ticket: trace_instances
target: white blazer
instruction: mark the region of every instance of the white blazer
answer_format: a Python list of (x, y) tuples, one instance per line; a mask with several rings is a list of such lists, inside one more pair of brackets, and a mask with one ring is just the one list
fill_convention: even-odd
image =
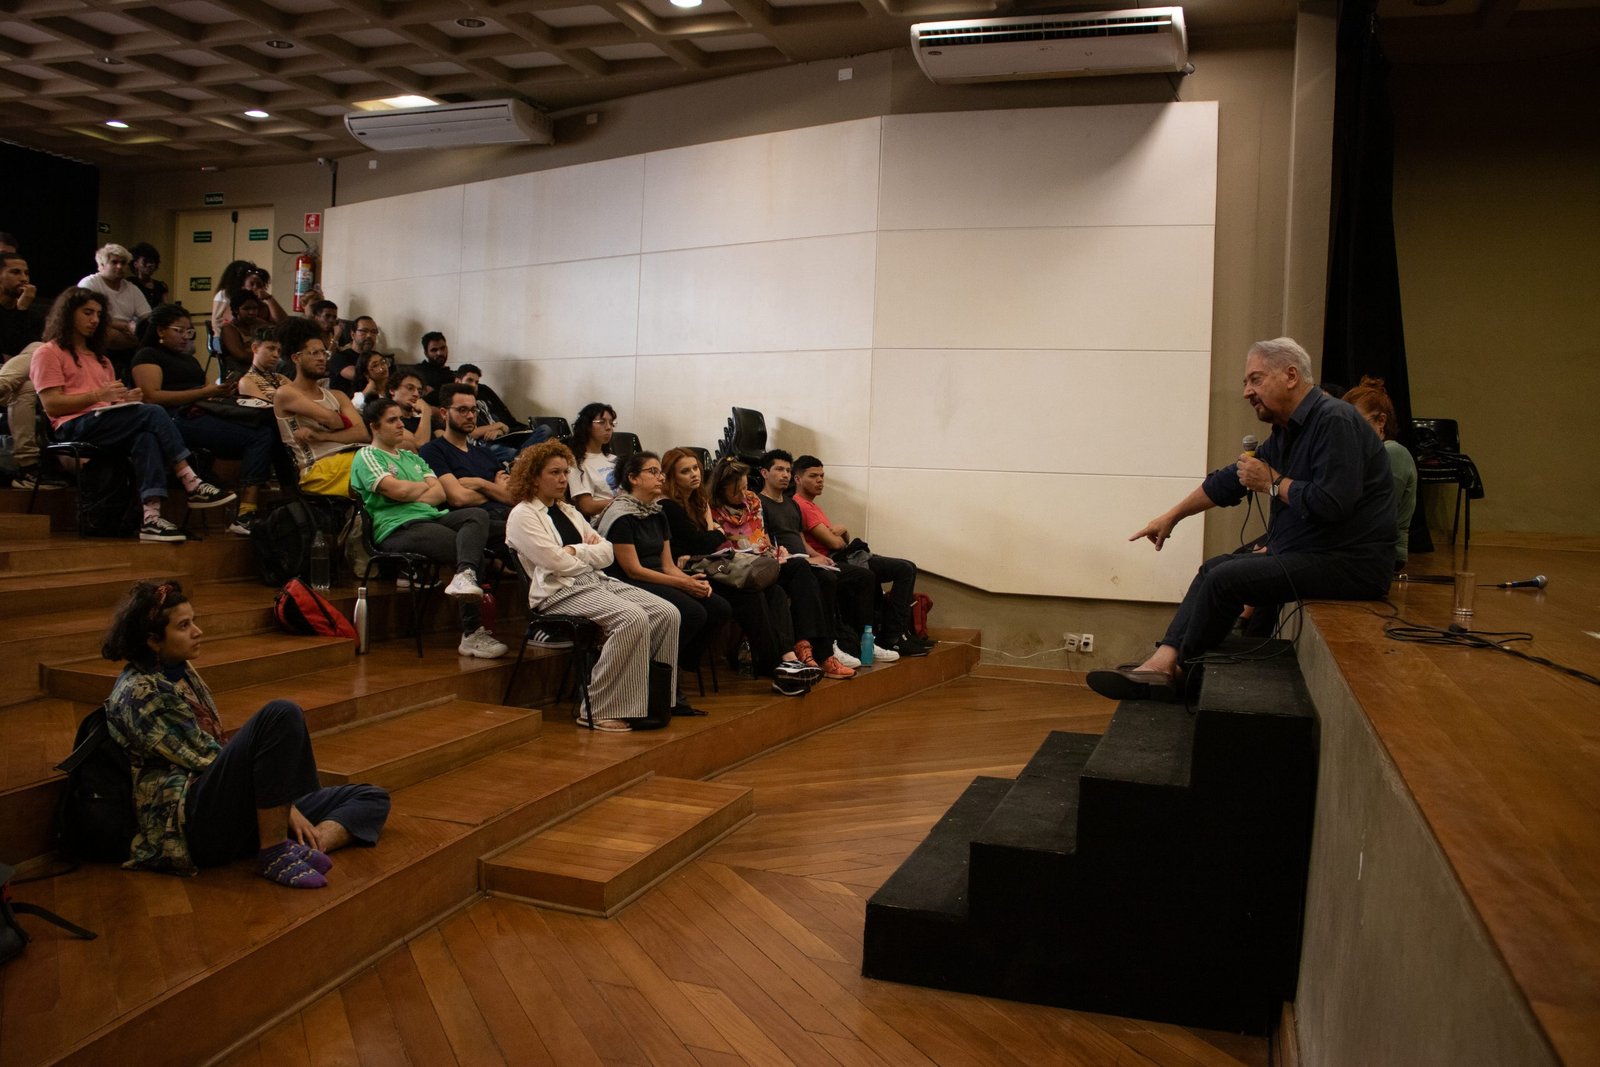
[(563, 501), (557, 505), (583, 537), (583, 543), (572, 546), (574, 553), (565, 552), (559, 533), (545, 508), (537, 503), (523, 502), (514, 506), (507, 520), (506, 541), (517, 553), (530, 580), (529, 607), (535, 609), (547, 598), (572, 585), (575, 578), (586, 573), (600, 573), (613, 562), (613, 550), (610, 542), (600, 537), (576, 508)]

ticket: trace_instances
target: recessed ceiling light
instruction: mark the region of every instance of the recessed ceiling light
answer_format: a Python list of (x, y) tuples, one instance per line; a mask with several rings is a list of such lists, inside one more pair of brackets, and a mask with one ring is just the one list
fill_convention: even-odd
[(118, 129), (126, 129), (130, 128), (129, 124), (120, 120), (106, 120), (105, 125), (111, 128)]
[(485, 20), (469, 17), (462, 17), (454, 20), (456, 25), (463, 28), (472, 29), (484, 28), (487, 24)]
[(257, 120), (266, 119), (270, 117), (269, 113), (263, 110), (255, 109), (251, 109), (243, 113), (246, 117)]
[(278, 39), (269, 39), (264, 43), (269, 47), (276, 49), (291, 49), (295, 47), (294, 43), (286, 40)]
[(673, 6), (687, 9), (701, 6), (702, 0), (670, 0)]
[(99, 61), (103, 64), (108, 65), (125, 65), (125, 61), (115, 57), (106, 55), (99, 57)]

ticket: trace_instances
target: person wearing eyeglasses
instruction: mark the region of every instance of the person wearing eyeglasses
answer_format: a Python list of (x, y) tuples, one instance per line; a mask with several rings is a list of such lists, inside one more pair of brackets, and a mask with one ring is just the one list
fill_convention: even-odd
[(216, 457), (241, 461), (238, 514), (228, 531), (241, 536), (249, 535), (249, 523), (257, 509), (260, 489), (270, 478), (275, 427), (269, 417), (250, 422), (232, 421), (205, 409), (200, 402), (218, 399), (232, 400), (238, 393), (238, 377), (233, 374), (218, 383), (207, 383), (205, 371), (194, 354), (196, 332), (189, 312), (180, 304), (164, 304), (153, 309), (140, 334), (146, 345), (133, 358), (132, 375), (146, 402), (158, 405), (167, 410), (185, 444), (194, 449), (204, 449)]
[(503, 543), (506, 517), (517, 501), (511, 494), (509, 474), (486, 446), (473, 439), (478, 417), (477, 401), (471, 386), (451, 382), (440, 389), (441, 407), (445, 417), (445, 432), (422, 447), (418, 453), (438, 478), (443, 488), (446, 508), (482, 507), (491, 517), (490, 544)]
[(328, 370), (328, 386), (349, 396), (362, 391), (365, 384), (365, 370), (369, 357), (376, 352), (380, 329), (373, 317), (362, 315), (353, 320), (350, 337), (350, 344), (331, 355)]

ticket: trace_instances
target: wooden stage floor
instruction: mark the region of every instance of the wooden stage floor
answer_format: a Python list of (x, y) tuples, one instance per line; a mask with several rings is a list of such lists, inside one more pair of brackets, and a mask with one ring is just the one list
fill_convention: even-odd
[[(1555, 1062), (1600, 1064), (1600, 688), (1547, 667), (1489, 650), (1402, 643), (1385, 637), (1384, 605), (1319, 603), (1309, 607), (1311, 625), (1327, 649), (1409, 796), (1533, 1018)], [(1510, 646), (1600, 676), (1600, 551), (1549, 547), (1478, 547), (1471, 549), (1470, 566), (1480, 584), (1547, 575), (1546, 590), (1478, 588), (1473, 631), (1530, 631), (1535, 639)], [(1390, 598), (1399, 617), (1414, 624), (1443, 627), (1451, 622), (1452, 591), (1447, 585), (1397, 584)], [(1414, 572), (1444, 573), (1452, 568), (1447, 551), (1417, 560)], [(1348, 866), (1352, 875), (1379, 855), (1369, 844)], [(1324, 826), (1319, 814), (1318, 835), (1354, 832), (1349, 826)], [(1347, 823), (1365, 813), (1349, 802), (1339, 814)], [(1390, 967), (1411, 966), (1391, 945)], [(1325, 765), (1320, 814), (1329, 786)]]

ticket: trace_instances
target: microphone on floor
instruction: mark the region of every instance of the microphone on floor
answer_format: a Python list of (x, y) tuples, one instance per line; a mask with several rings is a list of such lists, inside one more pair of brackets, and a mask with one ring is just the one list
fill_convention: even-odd
[(1541, 574), (1530, 579), (1498, 583), (1495, 587), (1503, 589), (1528, 588), (1544, 589), (1547, 584), (1547, 577)]

